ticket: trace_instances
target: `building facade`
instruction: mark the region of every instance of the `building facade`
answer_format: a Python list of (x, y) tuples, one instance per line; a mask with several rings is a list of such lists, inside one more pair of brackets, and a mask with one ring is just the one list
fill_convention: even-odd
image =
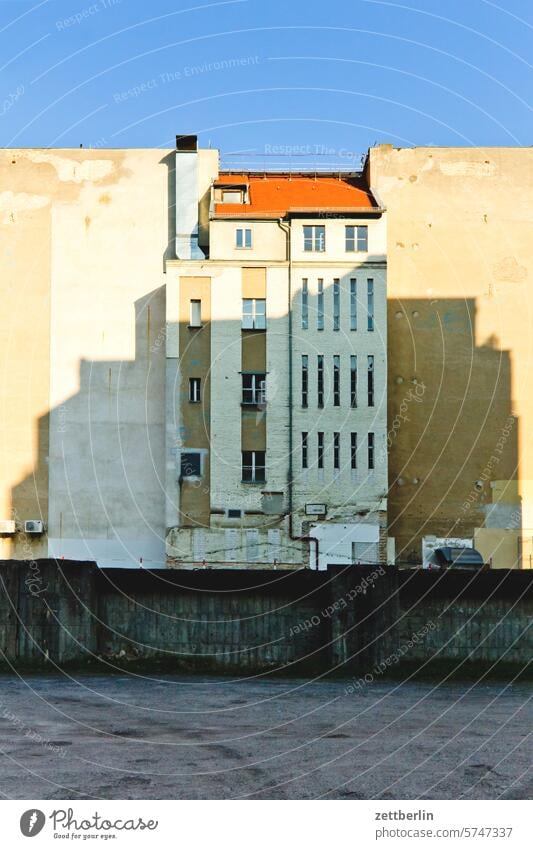
[[(386, 459), (386, 214), (360, 175), (216, 173), (208, 201), (207, 227), (189, 217), (187, 232), (176, 247), (177, 259), (167, 261), (167, 476), (167, 555), (172, 565), (269, 564), (326, 567), (327, 563), (375, 562), (386, 557), (387, 464)], [(195, 173), (198, 153), (188, 138), (177, 152), (177, 173)], [(176, 218), (186, 221), (181, 206), (194, 210), (190, 197), (176, 197)]]

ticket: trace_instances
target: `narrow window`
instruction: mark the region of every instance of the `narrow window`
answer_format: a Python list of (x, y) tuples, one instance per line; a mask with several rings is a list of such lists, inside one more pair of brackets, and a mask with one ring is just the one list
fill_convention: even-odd
[(265, 373), (244, 373), (242, 376), (242, 403), (246, 405), (256, 405), (265, 404), (266, 400), (266, 377)]
[(201, 378), (195, 377), (189, 379), (189, 402), (194, 403), (199, 403), (201, 400)]
[(248, 228), (237, 228), (236, 231), (236, 243), (235, 241), (236, 248), (243, 249), (248, 249), (252, 247), (252, 230)]
[(368, 326), (368, 331), (374, 331), (374, 283), (373, 279), (367, 279), (367, 304)]
[(201, 477), (201, 456), (199, 452), (182, 452), (180, 460), (180, 478)]
[(368, 252), (368, 226), (363, 225), (361, 226), (357, 226), (357, 251), (362, 252)]
[(333, 360), (333, 405), (336, 407), (340, 406), (340, 355), (334, 355)]
[(357, 330), (357, 282), (355, 278), (350, 279), (350, 329), (354, 331)]
[(357, 406), (357, 355), (350, 355), (350, 407), (354, 410)]
[(301, 315), (302, 329), (308, 329), (308, 312), (309, 308), (308, 295), (308, 281), (307, 277), (302, 279), (301, 302)]
[(339, 331), (340, 327), (340, 279), (335, 278), (333, 284), (333, 331)]
[(265, 451), (242, 451), (242, 478), (243, 482), (252, 483), (265, 481)]
[(200, 327), (202, 322), (201, 321), (201, 300), (190, 300), (190, 327)]
[(303, 408), (308, 408), (308, 355), (302, 355), (301, 376), (301, 404)]
[(357, 432), (351, 432), (350, 439), (350, 443), (351, 447), (350, 451), (351, 455), (351, 469), (354, 470), (357, 468)]
[(222, 203), (231, 203), (238, 204), (242, 203), (242, 191), (238, 190), (224, 190), (222, 193)]
[(340, 470), (340, 432), (334, 432), (333, 437), (333, 462), (334, 470)]
[(325, 252), (325, 225), (304, 225), (303, 229), (304, 241), (304, 252), (310, 252), (314, 251), (319, 252)]
[(352, 225), (346, 225), (345, 228), (345, 248), (346, 252), (353, 252), (355, 249), (355, 227)]
[(374, 467), (374, 433), (369, 431), (368, 436), (368, 469), (373, 471)]
[(324, 466), (324, 432), (317, 432), (317, 441), (318, 451), (317, 455), (318, 459), (318, 468), (323, 470)]
[(368, 356), (368, 367), (367, 371), (368, 389), (368, 406), (370, 407), (374, 406), (374, 356)]
[(243, 299), (242, 302), (243, 311), (242, 316), (242, 329), (266, 330), (266, 299)]
[(317, 355), (317, 403), (319, 408), (323, 408), (324, 404), (324, 355)]
[(318, 281), (317, 309), (317, 330), (324, 330), (324, 288), (323, 279), (319, 278)]
[(308, 432), (302, 432), (301, 455), (302, 469), (308, 469)]

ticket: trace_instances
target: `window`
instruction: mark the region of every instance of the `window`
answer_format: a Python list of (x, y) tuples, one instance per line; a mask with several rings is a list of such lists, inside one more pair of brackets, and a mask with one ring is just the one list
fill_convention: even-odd
[(350, 407), (354, 410), (357, 406), (357, 355), (350, 355)]
[(368, 436), (368, 469), (373, 471), (374, 467), (374, 433), (369, 431)]
[(248, 249), (252, 248), (252, 230), (248, 228), (237, 228), (236, 231), (236, 240), (235, 244), (236, 248), (241, 249)]
[(200, 452), (181, 452), (180, 474), (180, 478), (201, 477), (201, 456)]
[(201, 378), (194, 377), (189, 379), (189, 402), (194, 403), (199, 403), (201, 400)]
[(201, 320), (201, 300), (190, 300), (190, 320), (189, 325), (192, 327), (200, 327), (202, 323)]
[(242, 516), (242, 510), (238, 508), (228, 508), (227, 513), (228, 518), (233, 518), (240, 519)]
[(243, 308), (242, 329), (266, 330), (266, 299), (243, 299)]
[(318, 407), (321, 408), (324, 406), (324, 355), (317, 355), (317, 393)]
[(242, 376), (242, 403), (253, 405), (264, 404), (266, 401), (266, 375), (263, 373), (244, 373)]
[(340, 279), (334, 279), (333, 284), (333, 331), (339, 331), (340, 327)]
[(265, 481), (265, 451), (242, 451), (242, 478), (243, 482), (252, 483)]
[(303, 408), (308, 408), (308, 355), (302, 355), (301, 378), (301, 404)]
[(374, 406), (374, 356), (368, 356), (368, 367), (367, 371), (368, 389), (368, 406), (370, 407)]
[(361, 252), (368, 252), (368, 226), (365, 225), (355, 226), (350, 225), (345, 227), (345, 250), (348, 252), (352, 252), (356, 251)]
[(308, 469), (308, 432), (302, 432), (301, 455), (302, 469)]
[(313, 251), (320, 252), (325, 252), (325, 225), (315, 225), (311, 226), (307, 225), (303, 227), (304, 239), (304, 251), (309, 252)]
[(234, 203), (238, 204), (242, 203), (242, 190), (223, 190), (222, 195), (222, 203)]
[(357, 468), (357, 432), (351, 432), (350, 437), (350, 445), (351, 465), (351, 469), (354, 470)]
[(333, 464), (334, 470), (340, 470), (340, 432), (334, 432), (333, 437)]
[(368, 327), (368, 331), (374, 331), (374, 283), (373, 279), (367, 279), (367, 305)]
[(336, 407), (340, 406), (340, 355), (334, 355), (333, 360), (333, 405)]
[(357, 282), (355, 278), (350, 279), (350, 329), (354, 331), (357, 330)]
[(318, 279), (317, 311), (317, 330), (324, 330), (324, 288), (323, 279)]
[(304, 330), (308, 329), (308, 281), (307, 277), (302, 279), (301, 302), (301, 325)]
[(318, 468), (323, 470), (324, 466), (324, 432), (317, 432), (318, 459)]

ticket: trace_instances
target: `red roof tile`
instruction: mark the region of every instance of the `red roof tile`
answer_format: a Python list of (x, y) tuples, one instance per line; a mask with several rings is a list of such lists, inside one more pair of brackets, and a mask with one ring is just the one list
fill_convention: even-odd
[(215, 215), (220, 216), (282, 217), (291, 212), (309, 212), (329, 210), (345, 211), (367, 209), (377, 209), (377, 205), (362, 177), (344, 176), (301, 175), (277, 174), (256, 175), (252, 174), (220, 174), (214, 186), (248, 185), (250, 203), (244, 204), (215, 202)]

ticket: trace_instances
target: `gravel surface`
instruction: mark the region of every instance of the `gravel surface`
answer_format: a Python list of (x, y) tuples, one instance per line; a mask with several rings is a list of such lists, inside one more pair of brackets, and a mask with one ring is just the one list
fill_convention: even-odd
[(532, 798), (533, 782), (531, 771), (532, 688), (528, 684), (404, 683), (383, 681), (349, 692), (349, 681), (313, 681), (264, 678), (238, 680), (162, 675), (153, 678), (127, 674), (110, 676), (73, 674), (71, 678), (39, 675), (0, 677), (0, 792), (4, 798), (27, 799), (228, 799), (232, 798), (341, 799), (460, 799)]

